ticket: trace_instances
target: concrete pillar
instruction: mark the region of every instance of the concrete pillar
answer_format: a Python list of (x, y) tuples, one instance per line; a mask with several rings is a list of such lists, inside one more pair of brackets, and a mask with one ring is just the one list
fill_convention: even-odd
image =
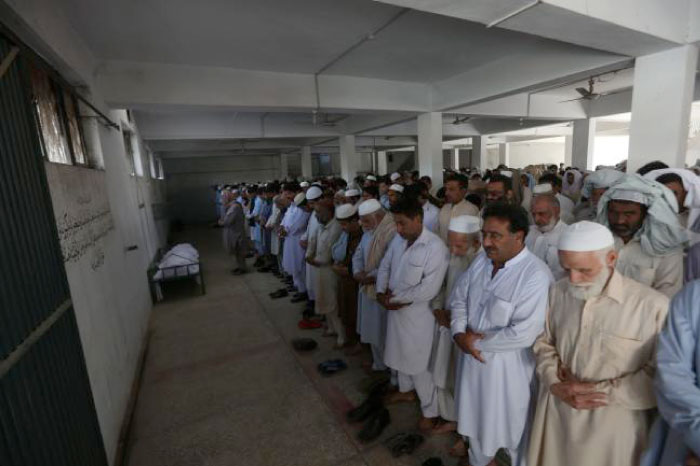
[(573, 136), (569, 135), (565, 135), (565, 144), (564, 163), (566, 168), (572, 166), (573, 154), (572, 152), (573, 148)]
[(458, 170), (460, 169), (460, 152), (459, 148), (453, 148), (452, 151), (452, 155), (453, 169)]
[(417, 165), (421, 176), (431, 176), (433, 187), (442, 187), (443, 181), (442, 123), (442, 114), (438, 112), (432, 112), (419, 115), (417, 120), (418, 132)]
[(352, 183), (357, 174), (357, 156), (355, 142), (355, 135), (347, 135), (339, 137), (340, 153), (341, 178), (345, 179), (348, 183)]
[(386, 175), (388, 171), (387, 151), (377, 151), (377, 175)]
[(596, 123), (594, 119), (585, 119), (581, 120), (575, 120), (573, 123), (572, 148), (572, 156), (571, 165), (582, 170), (594, 170), (593, 159), (595, 140)]
[(287, 154), (282, 153), (281, 155), (280, 153), (280, 173), (279, 177), (280, 179), (284, 179), (288, 177), (288, 161)]
[(503, 164), (508, 167), (510, 166), (509, 148), (510, 148), (508, 143), (500, 143), (498, 147), (499, 149), (499, 164)]
[(480, 136), (470, 138), (472, 139), (472, 164), (477, 167), (482, 171), (488, 169), (487, 147), (486, 143), (488, 138)]
[(301, 153), (301, 174), (303, 178), (311, 179), (313, 175), (312, 172), (311, 149), (311, 146), (303, 146)]
[(627, 172), (632, 173), (645, 164), (654, 160), (660, 160), (675, 168), (685, 167), (690, 111), (693, 95), (698, 57), (698, 47), (694, 45), (685, 45), (673, 49), (637, 58), (635, 62), (630, 129), (629, 154), (627, 165)]

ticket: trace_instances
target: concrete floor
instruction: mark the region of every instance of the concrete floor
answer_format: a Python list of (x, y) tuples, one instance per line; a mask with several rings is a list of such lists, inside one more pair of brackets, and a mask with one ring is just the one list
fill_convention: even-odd
[[(392, 422), (380, 439), (370, 444), (362, 444), (355, 438), (362, 425), (346, 423), (344, 416), (346, 411), (363, 400), (362, 383), (368, 380), (360, 364), (367, 355), (348, 357), (332, 349), (332, 340), (321, 336), (321, 330), (298, 330), (297, 325), (302, 305), (290, 303), (289, 299), (272, 300), (267, 295), (280, 287), (280, 282), (270, 274), (251, 273), (237, 278), (228, 273), (233, 264), (221, 251), (220, 230), (191, 228), (179, 235), (179, 241), (190, 241), (199, 249), (205, 269), (207, 293), (200, 297), (194, 288), (184, 285), (175, 290), (165, 289), (166, 300), (154, 307), (149, 348), (129, 440), (127, 464), (131, 466), (227, 466), (233, 465), (266, 466), (356, 466), (419, 465), (430, 456), (441, 456), (447, 466), (458, 463), (445, 452), (455, 439), (452, 435), (430, 437), (413, 455), (394, 459), (381, 441), (398, 432), (415, 431), (420, 409), (414, 403), (390, 406)], [(344, 358), (350, 369), (329, 378), (321, 377), (316, 370), (317, 363), (332, 358)], [(290, 340), (301, 336), (311, 337), (319, 341), (319, 348), (312, 353), (300, 354), (291, 349)]]

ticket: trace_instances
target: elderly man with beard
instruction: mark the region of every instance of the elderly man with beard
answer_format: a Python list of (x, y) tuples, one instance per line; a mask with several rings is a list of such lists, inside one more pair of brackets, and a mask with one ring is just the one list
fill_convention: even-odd
[(315, 281), (314, 285), (316, 292), (315, 313), (326, 317), (327, 328), (325, 336), (337, 336), (337, 349), (345, 344), (345, 331), (339, 316), (338, 295), (338, 281), (332, 267), (332, 248), (342, 233), (341, 226), (334, 217), (334, 211), (335, 207), (332, 198), (323, 197), (314, 202), (314, 209), (319, 225), (314, 236), (310, 237), (306, 253), (306, 263), (317, 270), (313, 276)]
[(386, 212), (377, 200), (371, 199), (361, 203), (358, 208), (360, 223), (364, 232), (352, 260), (352, 267), (354, 278), (358, 283), (360, 287), (357, 307), (357, 332), (360, 336), (360, 341), (370, 345), (373, 359), (371, 369), (375, 371), (383, 371), (387, 368), (384, 362), (384, 351), (386, 335), (387, 311), (377, 300), (375, 284), (379, 265), (389, 244), (396, 233), (396, 227), (391, 214)]
[[(441, 419), (432, 432), (438, 434), (456, 431), (457, 427), (457, 419), (454, 399), (455, 377), (460, 351), (452, 338), (450, 312), (447, 308), (447, 302), (457, 280), (467, 269), (481, 249), (481, 222), (479, 217), (466, 215), (453, 218), (450, 222), (448, 234), (448, 246), (450, 253), (450, 260), (443, 287), (440, 292), (433, 300), (431, 304), (436, 321), (434, 341), (429, 369), (437, 389), (439, 415)], [(451, 454), (462, 456), (466, 455), (466, 446), (461, 438), (450, 450)]]
[(557, 248), (560, 234), (566, 226), (560, 219), (560, 209), (558, 200), (553, 194), (535, 195), (531, 205), (531, 214), (535, 224), (531, 226), (525, 243), (529, 250), (548, 265), (555, 279), (558, 280), (564, 276), (564, 271), (561, 267), (559, 261)]
[(677, 202), (672, 192), (659, 183), (645, 179), (637, 175), (627, 175), (608, 189), (601, 198), (597, 221), (611, 229), (615, 236), (615, 248), (619, 255), (616, 267), (622, 274), (671, 297), (682, 288), (683, 281), (683, 248), (687, 240), (686, 230), (679, 223), (677, 217)]
[(557, 283), (551, 288), (545, 330), (534, 345), (540, 386), (528, 457), (530, 466), (637, 466), (645, 446), (656, 401), (653, 390), (656, 342), (668, 310), (668, 297), (619, 273), (614, 267), (618, 256), (614, 248), (614, 237), (607, 228), (597, 223), (583, 221), (568, 227), (561, 235), (559, 246), (560, 260), (568, 278)]
[(625, 176), (625, 173), (612, 169), (605, 168), (596, 171), (588, 175), (584, 180), (581, 192), (581, 202), (575, 206), (573, 213), (576, 221), (580, 221), (584, 220), (591, 221), (595, 220), (597, 213), (597, 206), (601, 197), (608, 188)]
[(435, 321), (430, 304), (441, 288), (448, 264), (448, 250), (438, 236), (423, 227), (423, 208), (416, 200), (407, 197), (392, 208), (398, 234), (391, 242), (379, 267), (376, 285), (378, 301), (388, 310), (386, 343), (384, 358), (385, 364), (396, 372), (399, 392), (404, 393), (416, 392), (420, 402), (422, 414), (419, 426), (423, 431), (433, 428), (438, 414), (437, 389), (429, 369)]
[(438, 219), (437, 234), (447, 244), (449, 227), (450, 222), (453, 218), (467, 215), (474, 216), (479, 216), (479, 209), (473, 204), (465, 199), (468, 192), (468, 179), (460, 174), (447, 179), (445, 183), (445, 203), (439, 211)]
[(482, 229), (484, 252), (480, 253), (457, 282), (452, 292), (448, 306), (451, 312), (451, 328), (454, 340), (462, 351), (455, 391), (459, 434), (469, 437), (469, 465), (474, 466), (495, 466), (494, 456), (501, 447), (507, 449), (511, 457), (511, 464), (518, 464), (527, 444), (530, 406), (533, 396), (535, 362), (531, 346), (543, 330), (548, 290), (553, 278), (547, 266), (523, 245), (529, 228), (527, 213), (522, 207), (509, 204), (495, 203), (484, 209)]

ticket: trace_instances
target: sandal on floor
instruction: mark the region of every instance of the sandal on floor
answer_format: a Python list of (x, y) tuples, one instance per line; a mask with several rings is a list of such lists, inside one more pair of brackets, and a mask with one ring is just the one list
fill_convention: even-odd
[(300, 338), (292, 340), (292, 345), (294, 349), (300, 352), (304, 352), (311, 351), (317, 348), (318, 345), (316, 341), (310, 338)]
[(318, 370), (321, 374), (325, 376), (329, 376), (337, 373), (347, 369), (347, 365), (344, 361), (337, 359), (339, 360), (331, 360), (323, 362), (318, 365)]

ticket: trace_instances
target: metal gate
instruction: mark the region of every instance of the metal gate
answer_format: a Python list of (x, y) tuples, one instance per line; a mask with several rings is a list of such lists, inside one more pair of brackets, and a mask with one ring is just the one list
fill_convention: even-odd
[(60, 248), (29, 91), (26, 59), (6, 37), (0, 34), (0, 466), (104, 466), (107, 460), (97, 419)]

